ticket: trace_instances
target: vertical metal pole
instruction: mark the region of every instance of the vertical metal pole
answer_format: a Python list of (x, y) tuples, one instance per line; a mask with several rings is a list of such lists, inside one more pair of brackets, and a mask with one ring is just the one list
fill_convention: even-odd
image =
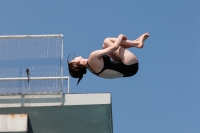
[(61, 51), (61, 93), (65, 93), (63, 91), (63, 42), (64, 44), (63, 40), (63, 36), (61, 36), (62, 38)]
[(70, 81), (69, 80), (70, 80), (68, 76), (68, 94), (70, 93), (69, 91), (70, 87), (69, 89), (70, 85)]
[(64, 105), (65, 96), (63, 88), (63, 37), (62, 35), (61, 46), (61, 105)]

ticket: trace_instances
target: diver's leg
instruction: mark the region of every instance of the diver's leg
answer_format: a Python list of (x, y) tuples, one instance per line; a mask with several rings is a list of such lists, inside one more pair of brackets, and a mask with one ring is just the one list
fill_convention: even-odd
[[(134, 47), (141, 48), (143, 47), (143, 43), (149, 35), (150, 34), (146, 33), (142, 35), (137, 39), (133, 41), (129, 40), (123, 40), (121, 43), (119, 48), (111, 54), (108, 54), (112, 59), (117, 61), (122, 60), (126, 65), (130, 65), (138, 62), (137, 58), (136, 57), (133, 53), (126, 49), (127, 48)], [(103, 45), (103, 48), (106, 48), (114, 44), (114, 43), (116, 39), (117, 38), (106, 38)]]
[[(108, 54), (112, 59), (116, 61), (120, 61), (122, 60), (124, 64), (129, 65), (133, 64), (138, 62), (137, 57), (131, 52), (125, 48), (124, 48), (120, 46), (116, 51), (110, 54)], [(107, 48), (106, 47), (103, 43), (103, 48)]]
[[(150, 34), (147, 33), (143, 34), (138, 38), (135, 40), (122, 40), (121, 44), (119, 45), (125, 48), (135, 47), (138, 48), (143, 48), (144, 42), (149, 36), (149, 35)], [(106, 38), (104, 42), (104, 44), (106, 40), (107, 42), (110, 41), (114, 43), (115, 42), (117, 38)]]

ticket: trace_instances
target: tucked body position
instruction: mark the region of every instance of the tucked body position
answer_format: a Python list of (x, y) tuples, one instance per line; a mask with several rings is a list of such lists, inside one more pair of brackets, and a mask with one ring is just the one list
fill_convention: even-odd
[(70, 75), (74, 78), (79, 78), (78, 81), (77, 85), (83, 77), (83, 74), (86, 74), (87, 70), (87, 69), (91, 72), (99, 77), (110, 79), (125, 77), (130, 77), (136, 74), (138, 70), (139, 65), (137, 57), (131, 52), (127, 49), (133, 47), (139, 48), (143, 48), (144, 44), (144, 41), (149, 37), (149, 33), (145, 33), (135, 40), (128, 40), (126, 36), (122, 34), (121, 34), (116, 38), (107, 38), (105, 39), (102, 47), (104, 49), (94, 51), (91, 53), (88, 59), (82, 58), (81, 56), (77, 57), (75, 57), (72, 61), (68, 62), (68, 67)]

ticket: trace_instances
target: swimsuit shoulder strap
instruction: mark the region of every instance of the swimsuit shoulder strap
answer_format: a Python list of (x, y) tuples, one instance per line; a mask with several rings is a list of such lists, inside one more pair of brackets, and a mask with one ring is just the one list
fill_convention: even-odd
[(89, 66), (88, 62), (87, 61), (87, 65), (89, 69), (93, 74), (97, 75), (99, 74), (95, 73), (93, 69)]
[(105, 68), (103, 68), (100, 72), (96, 73), (95, 72), (89, 65), (87, 61), (87, 64), (89, 69), (93, 74), (97, 75), (97, 76), (105, 70)]

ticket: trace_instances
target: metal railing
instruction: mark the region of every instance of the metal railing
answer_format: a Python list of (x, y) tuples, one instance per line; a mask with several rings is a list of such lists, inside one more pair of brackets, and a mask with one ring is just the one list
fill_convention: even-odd
[[(64, 93), (68, 93), (70, 92), (69, 87), (69, 77), (65, 77), (67, 76), (63, 77), (26, 77), (8, 78), (0, 78), (0, 93), (1, 95), (12, 94), (49, 94), (54, 93), (52, 94), (58, 93), (62, 94)], [(67, 79), (67, 84), (66, 82)]]
[(0, 95), (9, 94), (34, 94), (49, 93), (47, 94), (54, 93), (69, 93), (69, 77), (63, 76), (63, 34), (53, 34), (51, 35), (16, 35), (0, 36), (0, 91)]

